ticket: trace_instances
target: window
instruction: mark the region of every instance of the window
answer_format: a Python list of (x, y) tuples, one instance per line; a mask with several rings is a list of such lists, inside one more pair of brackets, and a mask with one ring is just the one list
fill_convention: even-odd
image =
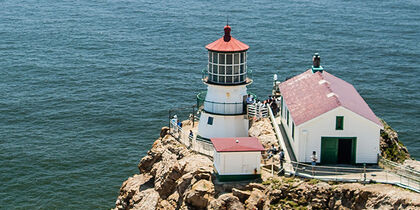
[(219, 54), (219, 63), (221, 64), (225, 64), (225, 54)]
[(226, 64), (232, 64), (232, 55), (234, 54), (226, 54)]
[(343, 118), (345, 117), (341, 116), (336, 116), (336, 130), (343, 130)]
[(281, 103), (280, 110), (281, 108), (280, 112), (281, 110), (280, 115), (283, 116), (283, 109), (284, 111), (283, 106), (283, 97), (279, 98), (281, 99)]
[(210, 125), (213, 125), (213, 117), (208, 117), (208, 122), (206, 122)]
[(223, 53), (209, 52), (209, 66), (208, 64), (209, 80), (212, 82), (219, 83), (236, 84), (241, 83), (246, 81), (247, 70), (246, 63), (246, 52), (236, 53)]
[(240, 63), (239, 60), (239, 54), (234, 54), (234, 64), (239, 64)]
[(294, 123), (292, 123), (292, 138), (294, 141), (294, 131), (295, 127), (294, 129)]
[(289, 125), (289, 112), (287, 108), (286, 110), (287, 116), (286, 121), (287, 119), (287, 125)]

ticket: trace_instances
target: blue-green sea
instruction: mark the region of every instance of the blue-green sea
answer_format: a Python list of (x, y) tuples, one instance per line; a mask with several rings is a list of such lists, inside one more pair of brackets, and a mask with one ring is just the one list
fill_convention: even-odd
[(320, 52), (323, 67), (329, 72), (353, 84), (377, 115), (385, 120), (399, 132), (400, 138), (415, 158), (420, 159), (419, 121), (420, 117), (420, 0), (387, 1), (339, 0), (229, 1), (199, 1), (181, 0), (167, 1), (117, 0), (0, 0), (0, 209), (108, 209), (114, 206), (122, 182), (137, 172), (137, 164), (158, 136), (161, 127), (167, 125), (168, 109), (193, 105), (196, 94), (207, 87), (201, 82), (201, 72), (207, 65), (207, 52), (204, 46), (222, 36), (227, 17), (232, 28), (232, 35), (250, 46), (248, 57), (248, 67), (253, 70), (254, 83), (248, 88), (260, 97), (266, 97), (271, 93), (273, 73), (278, 73), (280, 80), (301, 73), (310, 67), (312, 53)]

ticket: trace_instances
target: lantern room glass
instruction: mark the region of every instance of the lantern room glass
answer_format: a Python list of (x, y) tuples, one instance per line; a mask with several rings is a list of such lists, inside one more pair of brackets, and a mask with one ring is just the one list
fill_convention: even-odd
[(247, 69), (246, 60), (247, 55), (246, 52), (230, 53), (222, 53), (209, 51), (208, 56), (209, 63), (208, 66), (209, 82), (220, 84), (237, 84), (244, 83), (246, 80)]

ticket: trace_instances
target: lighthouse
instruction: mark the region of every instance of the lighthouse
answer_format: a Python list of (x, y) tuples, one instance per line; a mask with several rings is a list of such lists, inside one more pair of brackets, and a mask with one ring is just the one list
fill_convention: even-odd
[(246, 86), (253, 82), (248, 76), (247, 61), (247, 52), (249, 46), (236, 39), (231, 36), (231, 27), (227, 24), (224, 28), (224, 36), (206, 46), (208, 53), (208, 66), (204, 74), (202, 81), (208, 86), (206, 94), (201, 94), (203, 107), (199, 121), (198, 132), (198, 136), (208, 140), (211, 138), (230, 137), (248, 137), (248, 131), (249, 123), (247, 115), (247, 107), (246, 100), (248, 95)]

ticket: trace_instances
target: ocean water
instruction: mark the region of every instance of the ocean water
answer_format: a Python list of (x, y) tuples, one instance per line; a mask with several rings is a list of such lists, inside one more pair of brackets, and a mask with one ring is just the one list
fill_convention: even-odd
[(277, 73), (281, 79), (301, 73), (310, 67), (312, 54), (319, 51), (325, 70), (353, 84), (377, 115), (385, 120), (399, 132), (400, 138), (415, 158), (420, 159), (419, 122), (420, 110), (420, 0), (397, 1), (327, 0), (316, 1), (298, 0), (237, 2), (177, 0), (173, 1), (91, 0), (62, 1), (44, 0), (0, 0), (0, 208), (45, 209), (80, 208), (84, 209), (113, 208), (122, 181), (138, 172), (137, 164), (158, 136), (161, 127), (167, 125), (168, 109), (193, 105), (196, 94), (207, 87), (201, 82), (201, 70), (206, 67), (207, 53), (204, 46), (222, 36), (227, 17), (232, 28), (232, 35), (250, 46), (247, 66), (254, 71), (254, 83), (248, 88), (262, 98), (270, 95), (272, 74)]

